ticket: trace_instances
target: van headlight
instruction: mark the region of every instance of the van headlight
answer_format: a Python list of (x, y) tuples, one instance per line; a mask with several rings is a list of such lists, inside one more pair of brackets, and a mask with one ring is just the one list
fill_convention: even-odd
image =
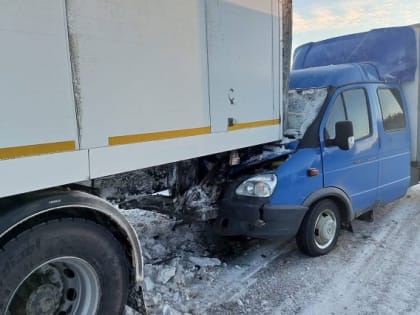
[(277, 178), (275, 174), (263, 174), (265, 175), (260, 175), (252, 177), (246, 180), (240, 184), (237, 188), (235, 192), (238, 195), (256, 197), (267, 197), (271, 196), (276, 186), (277, 182)]

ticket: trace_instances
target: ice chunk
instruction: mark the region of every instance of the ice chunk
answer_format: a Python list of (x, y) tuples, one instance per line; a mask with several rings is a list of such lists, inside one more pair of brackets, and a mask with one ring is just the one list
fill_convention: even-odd
[(221, 261), (217, 258), (201, 257), (189, 257), (189, 260), (196, 265), (202, 267), (212, 267), (221, 265)]
[(164, 305), (163, 309), (162, 311), (163, 315), (181, 315), (181, 313), (176, 310), (168, 305)]
[(164, 266), (159, 272), (157, 276), (157, 281), (158, 281), (163, 284), (165, 284), (175, 276), (176, 272), (176, 268), (172, 266)]

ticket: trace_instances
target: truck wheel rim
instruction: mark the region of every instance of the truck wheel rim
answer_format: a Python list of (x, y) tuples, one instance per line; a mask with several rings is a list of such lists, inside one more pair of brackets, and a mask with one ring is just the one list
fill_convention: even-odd
[(6, 314), (48, 315), (91, 315), (96, 313), (98, 309), (100, 293), (100, 286), (98, 276), (94, 269), (89, 263), (82, 259), (74, 257), (62, 257), (50, 260), (35, 268), (27, 275), (14, 292), (8, 304)]
[(333, 211), (329, 209), (324, 209), (318, 216), (316, 220), (314, 231), (315, 241), (316, 245), (321, 249), (324, 249), (331, 245), (334, 240), (336, 232), (337, 226), (337, 220), (335, 215)]

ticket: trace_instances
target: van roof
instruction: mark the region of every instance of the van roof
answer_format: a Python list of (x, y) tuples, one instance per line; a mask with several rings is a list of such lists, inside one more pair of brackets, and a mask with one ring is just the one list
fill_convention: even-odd
[(349, 64), (333, 65), (309, 68), (291, 71), (289, 89), (317, 88), (331, 86), (338, 86), (358, 82), (364, 82), (381, 81), (378, 71), (374, 65), (367, 63), (360, 63)]
[(293, 65), (292, 70), (331, 65), (367, 62), (375, 65), (380, 76), (383, 80), (404, 81), (414, 81), (418, 57), (415, 30), (417, 26), (407, 26), (405, 27), (392, 27), (372, 30), (367, 32), (348, 35), (332, 38), (317, 42), (311, 42), (298, 47), (294, 52)]

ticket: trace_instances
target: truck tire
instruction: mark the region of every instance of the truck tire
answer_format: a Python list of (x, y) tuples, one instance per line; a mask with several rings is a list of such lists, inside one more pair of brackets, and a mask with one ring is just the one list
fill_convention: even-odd
[(331, 200), (325, 199), (316, 203), (305, 216), (297, 235), (296, 239), (298, 247), (304, 254), (315, 257), (329, 253), (336, 245), (340, 228), (341, 222), (340, 216), (337, 205)]
[(6, 243), (0, 251), (0, 314), (13, 315), (62, 315), (66, 314), (77, 315), (121, 315), (127, 299), (129, 282), (129, 271), (126, 257), (120, 244), (111, 233), (101, 226), (92, 222), (81, 219), (64, 219), (45, 222), (21, 233), (15, 238)]

